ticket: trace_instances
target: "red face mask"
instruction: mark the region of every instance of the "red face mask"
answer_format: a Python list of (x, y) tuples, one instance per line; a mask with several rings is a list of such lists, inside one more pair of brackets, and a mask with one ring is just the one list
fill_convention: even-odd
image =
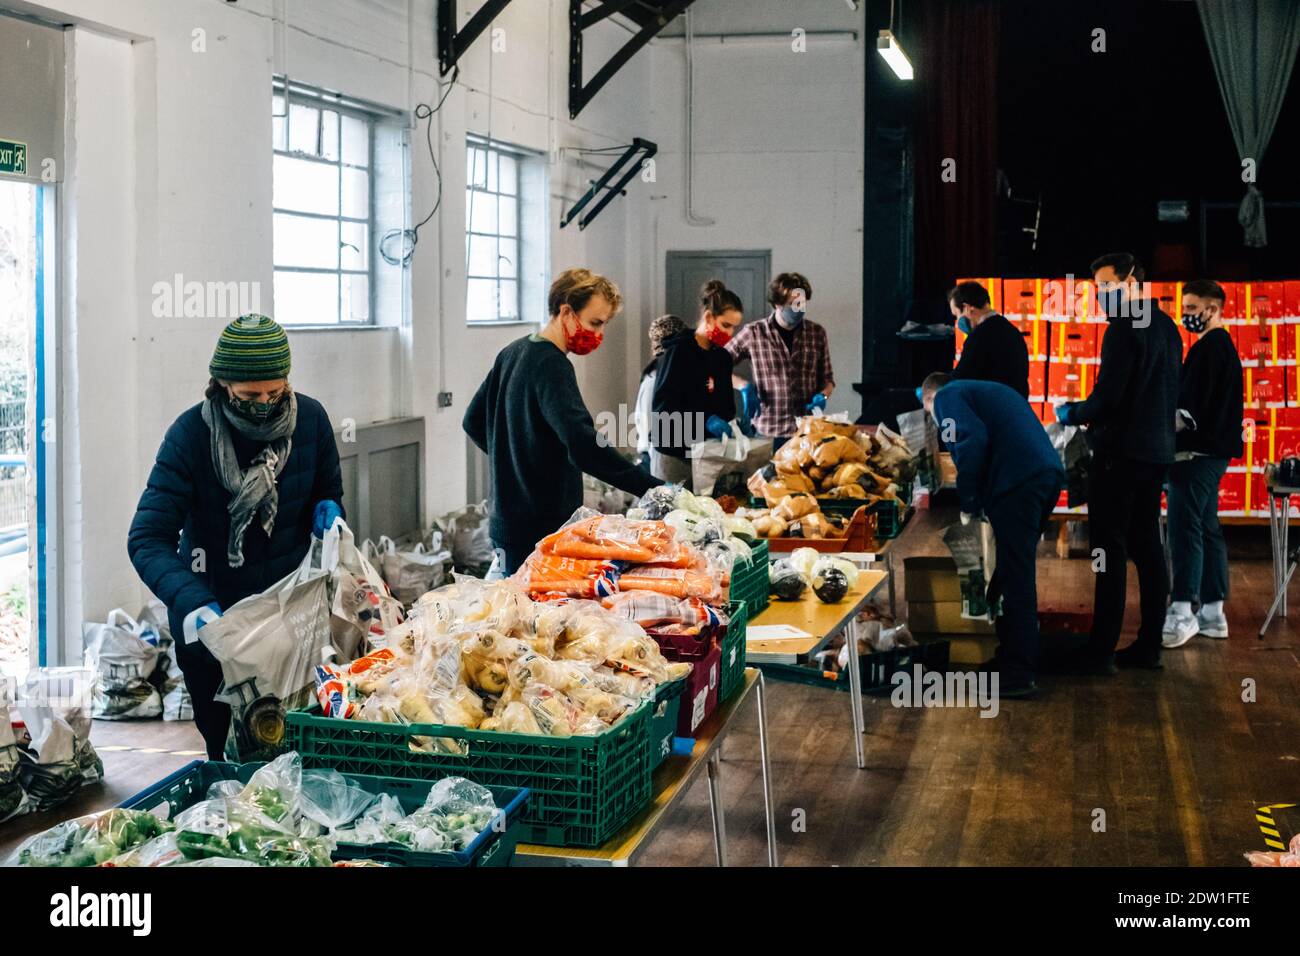
[(718, 347), (725, 347), (732, 338), (732, 334), (724, 329), (720, 326), (715, 325), (707, 328), (706, 333), (706, 338), (714, 345)]
[(596, 350), (601, 345), (604, 335), (585, 328), (580, 321), (575, 331), (571, 333), (566, 330), (566, 344), (569, 351), (577, 355), (586, 355)]

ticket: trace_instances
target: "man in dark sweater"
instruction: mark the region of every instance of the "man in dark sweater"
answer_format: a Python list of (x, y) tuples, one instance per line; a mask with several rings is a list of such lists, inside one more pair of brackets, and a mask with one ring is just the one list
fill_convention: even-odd
[[(1169, 582), (1159, 528), (1161, 492), (1166, 472), (1174, 457), (1175, 423), (1182, 344), (1175, 322), (1142, 292), (1143, 269), (1133, 255), (1119, 252), (1098, 258), (1092, 266), (1099, 302), (1109, 319), (1102, 343), (1100, 370), (1093, 390), (1085, 401), (1058, 406), (1057, 417), (1064, 424), (1087, 425), (1094, 455), (1089, 477), (1088, 495), (1090, 543), (1096, 572), (1093, 628), (1080, 667), (1090, 674), (1112, 674), (1116, 665), (1158, 669)], [(1131, 557), (1139, 575), (1141, 618), (1136, 643), (1116, 655), (1126, 603), (1127, 562)]]
[(583, 268), (563, 272), (552, 284), (549, 295), (550, 322), (540, 333), (519, 339), (499, 353), (493, 367), (467, 408), (462, 427), (477, 446), (489, 455), (493, 486), (490, 533), (495, 547), (503, 553), (507, 573), (513, 573), (533, 549), (538, 540), (560, 527), (583, 502), (582, 475), (588, 474), (638, 496), (658, 484), (649, 473), (630, 461), (596, 432), (593, 420), (583, 401), (568, 354), (586, 355), (600, 346), (604, 328), (618, 311), (622, 299), (614, 283)]
[[(1182, 325), (1199, 337), (1187, 354), (1180, 375), (1175, 463), (1170, 467), (1168, 486), (1168, 526), (1173, 568), (1172, 602), (1165, 621), (1163, 643), (1166, 648), (1181, 646), (1197, 634), (1226, 639), (1228, 630), (1223, 604), (1228, 592), (1228, 568), (1226, 547), (1218, 516), (1218, 487), (1231, 459), (1242, 455), (1243, 379), (1242, 364), (1223, 320), (1224, 290), (1216, 281), (1200, 280), (1185, 284), (1182, 299)], [(1192, 602), (1200, 599), (1199, 613), (1192, 614)]]
[(952, 374), (957, 380), (981, 380), (1001, 383), (1027, 399), (1029, 392), (1028, 378), (1029, 366), (1028, 352), (1021, 332), (1003, 316), (993, 311), (989, 294), (981, 284), (966, 280), (950, 290), (948, 297), (951, 311), (957, 321), (957, 327), (968, 336), (959, 361)]
[(999, 693), (1002, 697), (1030, 697), (1036, 692), (1034, 677), (1039, 642), (1036, 573), (1036, 546), (1055, 506), (1065, 477), (1060, 458), (1028, 403), (1004, 384), (975, 381), (950, 381), (948, 374), (934, 373), (922, 385), (922, 403), (937, 422), (941, 439), (953, 453), (963, 523), (983, 511), (993, 527), (997, 561), (988, 594), (991, 602), (1001, 595), (1002, 611), (996, 622), (999, 644), (992, 666), (1000, 672)]

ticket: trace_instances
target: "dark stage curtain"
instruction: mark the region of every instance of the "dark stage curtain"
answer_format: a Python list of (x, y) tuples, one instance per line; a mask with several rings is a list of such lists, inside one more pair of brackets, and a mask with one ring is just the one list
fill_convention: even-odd
[[(916, 69), (915, 188), (915, 293), (917, 300), (942, 296), (956, 277), (993, 275), (996, 259), (996, 189), (998, 126), (997, 74), (1000, 18), (997, 0), (925, 0), (907, 6), (920, 38), (914, 61)], [(944, 159), (955, 160), (955, 182), (944, 182), (942, 176)]]

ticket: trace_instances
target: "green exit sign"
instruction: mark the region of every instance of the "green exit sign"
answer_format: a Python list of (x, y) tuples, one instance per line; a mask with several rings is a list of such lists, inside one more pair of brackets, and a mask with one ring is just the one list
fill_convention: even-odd
[(27, 175), (27, 143), (0, 139), (0, 174)]

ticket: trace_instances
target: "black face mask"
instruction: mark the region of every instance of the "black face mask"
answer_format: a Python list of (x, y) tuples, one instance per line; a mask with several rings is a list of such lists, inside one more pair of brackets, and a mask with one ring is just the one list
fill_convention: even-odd
[(1185, 329), (1192, 333), (1197, 334), (1204, 332), (1208, 324), (1208, 320), (1204, 311), (1197, 313), (1184, 313), (1181, 317), (1181, 323)]

